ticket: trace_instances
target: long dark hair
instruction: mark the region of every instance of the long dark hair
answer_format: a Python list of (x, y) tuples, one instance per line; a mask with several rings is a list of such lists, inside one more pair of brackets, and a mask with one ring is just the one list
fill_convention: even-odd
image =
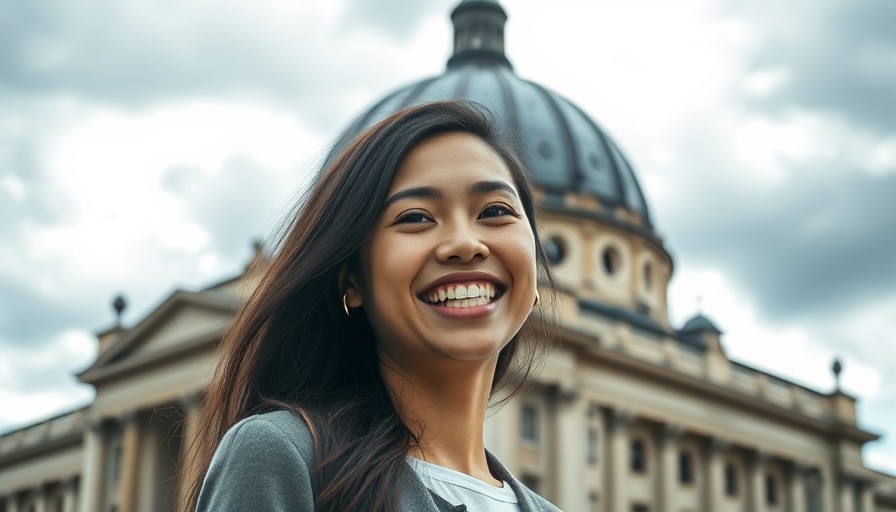
[[(380, 374), (373, 330), (362, 308), (353, 309), (350, 318), (341, 310), (344, 284), (339, 282), (339, 271), (342, 266), (357, 267), (359, 250), (380, 215), (386, 195), (405, 155), (421, 141), (443, 132), (471, 133), (488, 143), (504, 161), (512, 175), (535, 238), (540, 281), (553, 284), (535, 224), (535, 203), (525, 167), (499, 135), (494, 119), (484, 107), (464, 101), (430, 102), (397, 112), (358, 136), (323, 170), (277, 244), (278, 250), (261, 282), (222, 340), (222, 356), (205, 396), (192, 451), (193, 462), (182, 503), (194, 507), (204, 475), (220, 440), (231, 426), (250, 415), (285, 408), (299, 412), (311, 425), (315, 438), (316, 463), (311, 478), (318, 511), (356, 510), (387, 511), (399, 509), (399, 473), (406, 462), (406, 455), (417, 439), (400, 417)], [(533, 338), (531, 318), (499, 354), (491, 393), (511, 382), (517, 387), (533, 366), (540, 344)]]

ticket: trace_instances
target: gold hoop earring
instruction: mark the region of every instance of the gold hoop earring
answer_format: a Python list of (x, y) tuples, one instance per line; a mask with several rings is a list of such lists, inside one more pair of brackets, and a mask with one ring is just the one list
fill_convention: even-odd
[(344, 294), (342, 300), (343, 308), (345, 312), (346, 316), (350, 317), (349, 306), (348, 308), (347, 301), (347, 294)]

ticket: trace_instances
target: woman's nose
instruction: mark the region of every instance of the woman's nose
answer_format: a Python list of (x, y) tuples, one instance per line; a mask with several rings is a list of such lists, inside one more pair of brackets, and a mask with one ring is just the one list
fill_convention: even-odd
[(460, 225), (456, 225), (445, 231), (444, 235), (444, 239), (437, 248), (435, 253), (437, 260), (444, 262), (450, 262), (454, 261), (463, 262), (469, 262), (477, 258), (484, 258), (488, 256), (490, 251), (487, 244), (482, 240), (482, 236), (474, 226)]

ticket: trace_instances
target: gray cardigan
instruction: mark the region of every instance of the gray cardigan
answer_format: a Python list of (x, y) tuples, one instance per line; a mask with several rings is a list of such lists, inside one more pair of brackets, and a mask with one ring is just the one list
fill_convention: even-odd
[[(314, 459), (312, 435), (304, 421), (289, 411), (276, 411), (247, 418), (239, 422), (228, 431), (219, 445), (204, 480), (197, 504), (196, 512), (217, 511), (304, 511), (314, 511), (314, 499), (310, 482), (310, 474)], [(441, 512), (447, 510), (464, 511), (465, 507), (451, 507), (437, 496), (433, 496), (408, 465), (401, 483), (403, 494), (401, 510), (417, 512)], [(522, 512), (559, 512), (559, 510), (515, 479), (494, 456), (487, 452), (490, 465), (496, 472), (495, 477), (508, 482), (516, 495)]]

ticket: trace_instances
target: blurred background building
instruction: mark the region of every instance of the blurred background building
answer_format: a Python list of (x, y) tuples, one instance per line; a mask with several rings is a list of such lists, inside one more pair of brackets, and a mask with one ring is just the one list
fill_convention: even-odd
[[(568, 512), (694, 512), (698, 511), (865, 512), (896, 510), (896, 478), (865, 466), (861, 446), (879, 438), (856, 423), (856, 400), (839, 389), (826, 394), (728, 359), (719, 327), (700, 313), (678, 328), (670, 323), (665, 299), (674, 264), (655, 228), (648, 204), (627, 159), (595, 121), (573, 103), (546, 88), (517, 76), (504, 50), (505, 11), (496, 1), (464, 0), (453, 10), (454, 50), (444, 73), (390, 93), (348, 127), (339, 140), (344, 141), (402, 107), (431, 100), (463, 97), (490, 106), (532, 172), (542, 210), (538, 223), (559, 284), (556, 304), (560, 322), (557, 340), (533, 386), (497, 411), (486, 422), (486, 445), (526, 484)], [(116, 325), (98, 335), (98, 357), (78, 378), (97, 389), (91, 405), (3, 435), (0, 440), (0, 512), (120, 512), (170, 510), (175, 504), (176, 480), (204, 390), (217, 361), (216, 343), (266, 268), (269, 258), (260, 248), (242, 274), (199, 291), (177, 291), (132, 326)], [(127, 305), (119, 298), (113, 305), (119, 316)], [(839, 362), (831, 370), (839, 377)]]

